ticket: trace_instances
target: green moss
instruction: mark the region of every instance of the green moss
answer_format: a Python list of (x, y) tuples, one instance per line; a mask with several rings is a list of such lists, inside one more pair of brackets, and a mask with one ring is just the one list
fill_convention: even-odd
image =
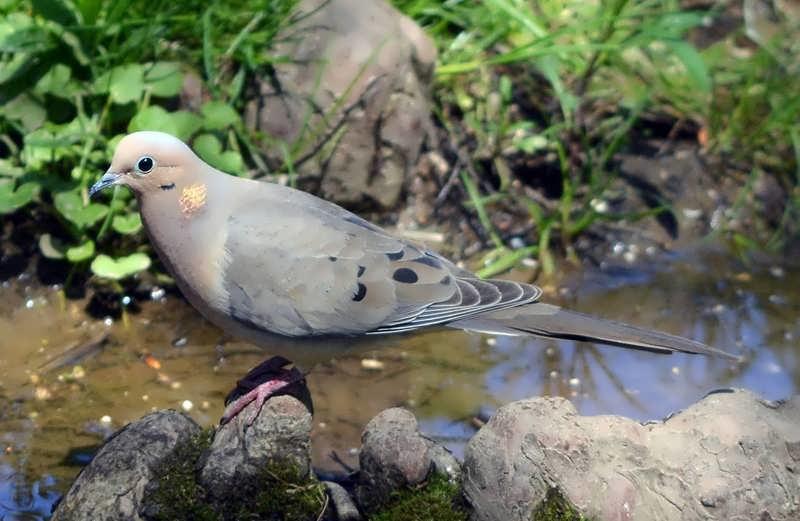
[(264, 469), (262, 476), (257, 481), (257, 490), (238, 501), (231, 505), (235, 507), (224, 513), (224, 519), (247, 520), (301, 521), (318, 519), (326, 505), (326, 493), (323, 485), (315, 479), (303, 476), (297, 469), (278, 465), (272, 465)]
[(210, 428), (202, 431), (178, 446), (173, 454), (165, 460), (156, 473), (159, 477), (155, 489), (151, 490), (145, 499), (146, 511), (151, 519), (157, 520), (196, 519), (202, 521), (216, 521), (222, 518), (212, 508), (203, 501), (206, 491), (197, 483), (195, 466), (202, 452), (209, 447), (213, 439), (214, 430)]
[(214, 433), (213, 429), (207, 429), (177, 447), (175, 451), (156, 471), (159, 480), (147, 489), (144, 504), (144, 517), (155, 521), (180, 520), (188, 519), (202, 521), (250, 520), (301, 521), (318, 519), (326, 503), (324, 486), (314, 478), (308, 478), (296, 468), (277, 463), (267, 466), (259, 477), (248, 483), (242, 483), (237, 494), (223, 505), (208, 503), (206, 490), (197, 480), (197, 463), (202, 453), (210, 446)]
[(557, 488), (550, 488), (543, 502), (533, 513), (531, 517), (531, 521), (587, 521), (587, 518), (578, 512), (575, 508), (563, 495)]
[(468, 517), (467, 513), (461, 502), (461, 498), (458, 485), (449, 481), (446, 477), (435, 474), (421, 487), (395, 492), (387, 505), (381, 510), (369, 517), (369, 521), (465, 521)]

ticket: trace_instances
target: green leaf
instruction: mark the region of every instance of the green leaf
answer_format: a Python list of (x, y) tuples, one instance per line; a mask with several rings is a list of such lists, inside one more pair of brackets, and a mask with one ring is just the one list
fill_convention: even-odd
[(41, 15), (45, 19), (52, 21), (62, 26), (73, 26), (79, 24), (75, 14), (66, 3), (61, 0), (31, 0), (34, 13)]
[(108, 206), (98, 203), (90, 203), (84, 207), (82, 199), (75, 191), (57, 193), (54, 197), (54, 204), (59, 213), (82, 230), (90, 227), (106, 216), (108, 212)]
[(24, 183), (19, 186), (15, 189), (13, 180), (9, 179), (0, 179), (0, 214), (6, 214), (11, 213), (31, 202), (35, 196), (39, 188), (37, 184), (32, 182)]
[(204, 104), (201, 108), (201, 113), (203, 117), (203, 125), (206, 129), (213, 130), (218, 130), (223, 129), (240, 121), (240, 116), (233, 108), (221, 101), (211, 101)]
[(186, 111), (178, 111), (170, 113), (159, 106), (149, 106), (138, 112), (131, 120), (128, 127), (128, 132), (133, 132), (143, 130), (154, 130), (168, 133), (186, 141), (201, 127), (201, 120), (199, 116)]
[(22, 176), (25, 172), (25, 170), (19, 166), (18, 166), (10, 159), (0, 159), (0, 177), (10, 177), (14, 178)]
[(40, 79), (35, 88), (35, 92), (39, 94), (49, 94), (63, 98), (69, 99), (77, 92), (78, 88), (71, 80), (71, 70), (66, 66), (62, 64), (56, 64)]
[(42, 253), (46, 258), (55, 259), (63, 259), (65, 255), (65, 247), (61, 241), (53, 237), (48, 233), (46, 233), (41, 235), (38, 242), (39, 248)]
[(181, 110), (171, 113), (170, 116), (173, 121), (176, 130), (174, 135), (184, 141), (188, 141), (202, 126), (202, 118), (199, 116), (191, 112)]
[(202, 134), (196, 138), (193, 142), (194, 149), (200, 157), (211, 165), (219, 169), (229, 173), (238, 174), (242, 173), (244, 164), (240, 154), (234, 151), (227, 151), (223, 152), (221, 143), (213, 134)]
[(95, 253), (95, 243), (91, 240), (89, 240), (78, 246), (71, 247), (66, 250), (66, 257), (70, 262), (75, 263), (81, 262), (90, 259)]
[(131, 255), (114, 259), (106, 255), (101, 254), (96, 257), (91, 264), (91, 269), (94, 274), (100, 277), (115, 280), (120, 280), (145, 270), (149, 268), (151, 264), (150, 258), (144, 253), (135, 253)]
[(687, 42), (683, 41), (674, 41), (670, 40), (665, 42), (678, 59), (682, 62), (694, 86), (704, 93), (710, 93), (712, 89), (712, 80), (703, 58), (694, 46)]
[(111, 71), (109, 87), (110, 95), (113, 101), (119, 104), (124, 104), (139, 100), (142, 94), (144, 87), (144, 74), (142, 66), (138, 64), (127, 64), (116, 67)]
[(183, 82), (183, 75), (181, 71), (180, 64), (175, 62), (157, 62), (147, 69), (144, 78), (144, 82), (153, 95), (161, 97), (171, 97), (176, 96), (180, 93)]
[(26, 93), (23, 93), (6, 104), (3, 108), (2, 113), (11, 120), (18, 121), (27, 132), (31, 132), (41, 127), (46, 120), (47, 116), (46, 110), (40, 103)]
[(112, 221), (112, 228), (119, 233), (125, 235), (137, 233), (142, 227), (141, 219), (138, 213), (131, 213), (127, 215), (115, 215)]
[(173, 120), (169, 117), (169, 113), (160, 106), (148, 106), (138, 112), (130, 121), (128, 127), (128, 131), (131, 132), (146, 130), (162, 131), (174, 135), (176, 134), (176, 126)]

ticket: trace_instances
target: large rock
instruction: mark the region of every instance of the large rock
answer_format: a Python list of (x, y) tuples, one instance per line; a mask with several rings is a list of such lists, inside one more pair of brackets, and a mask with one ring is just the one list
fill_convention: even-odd
[(460, 467), (456, 459), (445, 449), (420, 433), (416, 418), (407, 410), (400, 408), (393, 408), (381, 412), (367, 424), (362, 435), (362, 444), (359, 455), (359, 470), (355, 492), (358, 503), (366, 511), (372, 511), (384, 504), (390, 497), (392, 492), (423, 483), (433, 470), (454, 479), (460, 479)]
[(534, 398), (505, 405), (472, 439), (465, 450), (464, 494), (474, 509), (473, 519), (502, 521), (527, 520), (554, 488), (581, 513), (592, 520), (659, 520), (756, 519), (776, 521), (800, 519), (800, 395), (785, 402), (766, 402), (747, 391), (719, 391), (664, 421), (643, 424), (618, 416), (580, 417), (571, 403), (561, 398)]
[(270, 466), (289, 467), (301, 478), (310, 477), (310, 435), (312, 424), (311, 415), (305, 405), (292, 396), (284, 395), (269, 398), (251, 424), (246, 424), (255, 410), (255, 402), (250, 404), (228, 423), (219, 428), (209, 449), (201, 459), (200, 483), (205, 487), (212, 501), (224, 503), (232, 498), (237, 498), (248, 490), (257, 490), (264, 473)]
[(199, 432), (199, 426), (186, 416), (175, 411), (161, 411), (147, 415), (123, 428), (105, 443), (88, 466), (83, 469), (67, 493), (61, 500), (51, 519), (55, 521), (66, 521), (90, 519), (105, 520), (141, 520), (139, 512), (147, 483), (155, 477), (154, 473), (177, 446)]
[(298, 151), (295, 155), (295, 167), (303, 188), (321, 191), (323, 196), (339, 203), (391, 207), (397, 202), (406, 177), (418, 158), (423, 141), (430, 127), (428, 89), (436, 57), (435, 46), (418, 26), (383, 0), (300, 0), (294, 22), (275, 40), (280, 42), (271, 52), (288, 58), (288, 62), (275, 62), (273, 75), (260, 81), (259, 92), (247, 107), (246, 119), (250, 127), (262, 131), (269, 137), (261, 147), (272, 163), (279, 165), (285, 160), (283, 148), (275, 146), (274, 139), (282, 140)]

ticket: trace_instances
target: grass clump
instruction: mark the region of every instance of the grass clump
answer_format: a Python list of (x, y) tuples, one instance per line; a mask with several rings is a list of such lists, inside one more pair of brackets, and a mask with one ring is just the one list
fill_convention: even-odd
[(323, 485), (315, 479), (303, 475), (298, 469), (276, 462), (264, 468), (260, 476), (249, 483), (242, 483), (235, 496), (228, 498), (224, 504), (215, 504), (208, 501), (207, 491), (197, 480), (197, 464), (202, 454), (211, 444), (215, 432), (213, 428), (205, 430), (181, 444), (156, 472), (157, 480), (149, 485), (144, 500), (143, 517), (155, 521), (172, 521), (182, 519), (189, 519), (201, 521), (258, 520), (304, 521), (319, 518), (320, 513), (327, 507), (326, 495)]
[(426, 483), (419, 487), (394, 492), (387, 505), (367, 518), (371, 521), (464, 521), (468, 520), (468, 515), (461, 502), (459, 485), (450, 481), (444, 476), (435, 473)]
[[(545, 273), (554, 271), (553, 248), (573, 257), (573, 240), (597, 224), (636, 220), (666, 210), (665, 202), (635, 214), (617, 205), (613, 182), (618, 175), (617, 152), (643, 149), (649, 140), (689, 142), (713, 159), (720, 176), (732, 176), (742, 193), (720, 227), (740, 243), (759, 249), (782, 247), (799, 228), (795, 225), (800, 212), (800, 104), (796, 95), (800, 85), (797, 45), (789, 52), (777, 52), (774, 44), (791, 41), (792, 21), (787, 21), (768, 42), (755, 34), (747, 15), (732, 26), (738, 12), (726, 2), (700, 3), (688, 9), (680, 0), (584, 2), (578, 0), (454, 2), (427, 0), (395, 0), (394, 4), (418, 21), (436, 41), (440, 55), (434, 94), (440, 121), (447, 131), (450, 153), (461, 170), (465, 206), (473, 211), (484, 241), (492, 250), (484, 260), (488, 266), (479, 274), (489, 277), (530, 256), (538, 256)], [(750, 180), (764, 173), (776, 179), (784, 194), (783, 216), (774, 220), (755, 198)], [(508, 213), (527, 224), (504, 230), (490, 216)], [(749, 213), (768, 223), (738, 226)], [(524, 246), (509, 246), (514, 238), (523, 239)]]
[(577, 511), (566, 499), (557, 488), (550, 488), (544, 500), (532, 514), (531, 521), (588, 521), (588, 519)]

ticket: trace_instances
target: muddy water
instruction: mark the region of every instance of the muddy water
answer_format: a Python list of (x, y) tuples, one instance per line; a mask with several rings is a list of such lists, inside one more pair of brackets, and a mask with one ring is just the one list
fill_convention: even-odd
[[(772, 400), (788, 396), (800, 388), (800, 269), (770, 264), (744, 266), (717, 252), (695, 252), (631, 267), (622, 262), (598, 271), (572, 275), (551, 292), (550, 299), (580, 310), (686, 335), (748, 357), (737, 366), (721, 360), (681, 355), (665, 356), (566, 342), (483, 337), (455, 331), (441, 331), (405, 338), (394, 346), (369, 355), (343, 358), (316, 368), (308, 380), (315, 406), (314, 457), (316, 467), (334, 472), (354, 463), (361, 428), (374, 414), (395, 404), (412, 408), (420, 419), (423, 431), (442, 440), (458, 454), (476, 426), (474, 419), (509, 401), (540, 394), (567, 396), (585, 414), (617, 413), (640, 419), (660, 418), (699, 399), (711, 389), (729, 386), (747, 387)], [(221, 414), (223, 398), (236, 380), (265, 357), (265, 353), (244, 343), (218, 344), (221, 334), (178, 299), (170, 297), (137, 303), (141, 309), (118, 320), (93, 320), (84, 313), (85, 302), (64, 300), (57, 288), (39, 288), (24, 279), (5, 283), (0, 294), (0, 519), (37, 519), (44, 516), (103, 438), (121, 426), (156, 408), (183, 409), (202, 425), (213, 425)]]

